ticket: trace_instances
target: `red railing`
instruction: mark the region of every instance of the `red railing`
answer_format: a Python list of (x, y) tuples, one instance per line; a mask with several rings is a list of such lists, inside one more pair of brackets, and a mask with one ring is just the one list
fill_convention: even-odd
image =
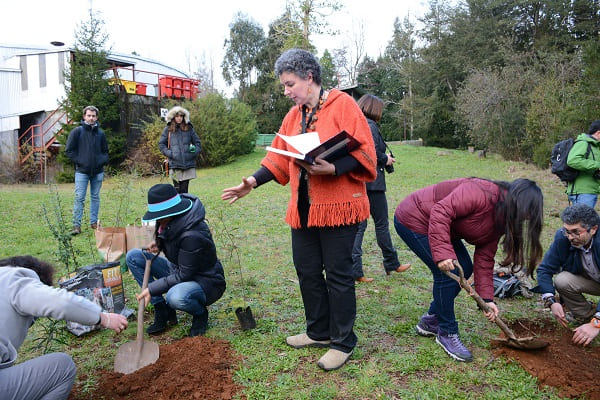
[[(47, 116), (42, 123), (31, 125), (18, 139), (18, 146), (19, 162), (21, 165), (36, 153), (40, 154), (39, 160), (40, 166), (40, 181), (45, 183), (44, 175), (45, 167), (44, 163), (45, 159), (44, 153), (57, 139), (63, 130), (62, 126), (53, 134), (49, 140), (45, 141), (46, 134), (54, 129), (57, 124), (64, 122), (64, 117), (68, 121), (66, 111), (59, 107)], [(25, 155), (22, 148), (26, 145), (30, 145), (30, 150)], [(47, 126), (47, 122), (54, 118), (54, 121)]]

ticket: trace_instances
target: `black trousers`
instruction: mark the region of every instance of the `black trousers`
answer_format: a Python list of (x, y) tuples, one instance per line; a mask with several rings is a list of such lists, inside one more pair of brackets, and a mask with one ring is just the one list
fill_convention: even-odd
[[(384, 191), (367, 191), (370, 205), (370, 213), (375, 225), (375, 231), (377, 243), (383, 255), (383, 266), (386, 271), (394, 271), (400, 264), (397, 252), (393, 244), (389, 230), (388, 207), (386, 195)], [(359, 224), (353, 250), (353, 275), (356, 280), (363, 276), (362, 253), (362, 243), (368, 219)]]
[(357, 230), (358, 224), (337, 227), (292, 229), (292, 247), (294, 263), (298, 277), (305, 311), (307, 330), (307, 335), (314, 340), (331, 340), (330, 348), (336, 349), (344, 352), (349, 352), (356, 346), (357, 338), (353, 330), (356, 314), (356, 302), (354, 284), (354, 279), (352, 273), (352, 250)]
[(189, 181), (190, 180), (185, 180), (179, 181), (173, 180), (173, 184), (177, 192), (181, 194), (182, 193), (188, 193)]

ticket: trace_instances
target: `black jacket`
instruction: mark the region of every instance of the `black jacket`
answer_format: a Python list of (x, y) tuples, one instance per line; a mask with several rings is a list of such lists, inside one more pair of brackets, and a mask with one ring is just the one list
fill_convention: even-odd
[(376, 122), (367, 118), (368, 123), (374, 140), (377, 162), (377, 176), (374, 181), (365, 183), (367, 191), (386, 191), (385, 172), (384, 168), (387, 162), (386, 145), (380, 133), (379, 128)]
[(97, 123), (93, 126), (89, 125), (82, 121), (79, 126), (71, 131), (68, 138), (65, 152), (68, 158), (74, 162), (77, 172), (83, 173), (89, 175), (95, 175), (102, 172), (104, 167), (108, 162), (108, 147), (106, 137), (104, 133), (99, 127)]
[[(168, 123), (164, 129), (159, 140), (159, 149), (169, 160), (169, 167), (173, 169), (180, 169), (184, 170), (196, 167), (196, 160), (201, 150), (201, 142), (191, 123), (188, 124), (188, 131), (183, 131), (178, 127), (170, 135), (170, 142), (168, 130), (171, 124), (175, 124), (174, 121)], [(195, 152), (190, 152), (189, 145), (194, 144), (195, 148)]]
[(198, 282), (202, 287), (206, 295), (207, 305), (212, 304), (221, 297), (225, 290), (226, 286), (223, 267), (217, 257), (215, 245), (208, 226), (205, 221), (205, 209), (202, 203), (196, 196), (189, 194), (180, 194), (180, 196), (192, 200), (192, 208), (188, 211), (173, 218), (162, 233), (157, 234), (157, 243), (167, 258), (173, 265), (173, 269), (170, 275), (149, 283), (148, 288), (152, 296), (167, 292), (171, 287), (181, 282), (192, 281)]

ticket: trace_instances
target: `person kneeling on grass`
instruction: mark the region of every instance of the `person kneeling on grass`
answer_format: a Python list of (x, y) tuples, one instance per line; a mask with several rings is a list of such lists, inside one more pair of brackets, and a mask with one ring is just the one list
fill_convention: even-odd
[[(208, 327), (208, 313), (207, 306), (218, 300), (224, 292), (226, 287), (223, 268), (217, 256), (214, 242), (205, 218), (205, 209), (202, 203), (196, 196), (189, 194), (178, 194), (174, 186), (167, 184), (158, 184), (149, 189), (148, 196), (148, 211), (141, 220), (145, 222), (156, 221), (155, 241), (149, 245), (149, 251), (134, 249), (128, 252), (126, 258), (127, 265), (138, 283), (142, 285), (146, 260), (162, 251), (166, 257), (155, 257), (152, 261), (148, 287), (136, 296), (139, 301), (143, 296), (146, 304), (153, 303), (155, 311), (154, 322), (146, 329), (150, 335), (164, 331), (169, 323), (177, 324), (176, 309), (190, 313), (193, 317), (189, 336), (203, 335)], [(166, 292), (166, 302), (163, 296)]]
[[(542, 249), (539, 238), (543, 222), (543, 196), (539, 187), (532, 180), (518, 179), (512, 182), (496, 181), (477, 178), (461, 178), (438, 183), (414, 192), (403, 200), (396, 209), (394, 217), (395, 229), (405, 243), (429, 268), (433, 275), (432, 301), (427, 312), (422, 317), (416, 326), (417, 333), (422, 336), (435, 336), (438, 344), (453, 358), (459, 361), (470, 362), (474, 358), (460, 340), (454, 310), (454, 300), (461, 289), (459, 284), (443, 272), (455, 270), (454, 262), (458, 260), (467, 279), (473, 274), (477, 293), (486, 301), (490, 310), (484, 314), (492, 322), (500, 312), (493, 301), (493, 276), (494, 258), (501, 237), (506, 256), (501, 266), (526, 266), (528, 274), (532, 274), (542, 254)], [(462, 239), (475, 246), (473, 261), (472, 261)]]
[(64, 353), (51, 353), (16, 364), (18, 350), (27, 336), (28, 331), (38, 317), (48, 317), (76, 322), (87, 325), (98, 325), (119, 333), (128, 327), (127, 319), (119, 314), (101, 312), (101, 307), (83, 297), (62, 289), (52, 287), (54, 270), (52, 265), (30, 256), (16, 256), (0, 260), (0, 399), (67, 399), (76, 378), (76, 368), (70, 356)]
[[(562, 212), (561, 217), (564, 226), (556, 232), (554, 240), (537, 269), (537, 280), (539, 284), (533, 291), (541, 293), (545, 307), (549, 308), (554, 316), (563, 326), (567, 327), (570, 321), (580, 326), (574, 329), (573, 342), (580, 345), (588, 345), (600, 332), (600, 303), (595, 305), (587, 300), (583, 294), (600, 295), (600, 236), (597, 231), (600, 224), (600, 217), (594, 209), (586, 204), (578, 203), (568, 207)], [(555, 299), (555, 288), (560, 296), (560, 302)], [(569, 311), (565, 313), (565, 306)]]

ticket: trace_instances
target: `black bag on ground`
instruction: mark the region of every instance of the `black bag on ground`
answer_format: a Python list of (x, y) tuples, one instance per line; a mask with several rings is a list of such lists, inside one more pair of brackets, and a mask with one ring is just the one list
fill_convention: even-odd
[[(551, 172), (559, 177), (560, 180), (567, 183), (573, 181), (577, 178), (579, 171), (567, 165), (567, 160), (570, 150), (577, 141), (572, 138), (568, 138), (555, 144), (552, 150), (551, 157)], [(585, 157), (588, 158), (591, 151), (591, 145), (588, 141), (588, 145)]]
[(509, 274), (500, 274), (494, 273), (493, 278), (494, 293), (494, 297), (497, 297), (501, 299), (515, 296), (521, 294), (521, 283), (518, 278), (513, 275)]
[[(120, 313), (128, 318), (133, 312), (133, 310), (125, 306), (125, 297), (119, 261), (100, 264), (93, 264), (79, 268), (74, 276), (59, 280), (59, 287), (63, 288), (96, 303), (101, 306), (104, 312)], [(71, 321), (66, 321), (67, 329), (77, 337), (100, 328), (97, 326), (90, 326), (81, 324)]]

